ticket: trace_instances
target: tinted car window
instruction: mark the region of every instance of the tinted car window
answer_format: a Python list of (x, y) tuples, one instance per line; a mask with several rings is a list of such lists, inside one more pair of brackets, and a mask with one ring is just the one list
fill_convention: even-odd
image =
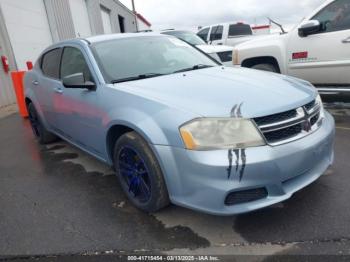
[(59, 79), (59, 68), (61, 56), (61, 49), (56, 49), (52, 50), (43, 55), (42, 60), (41, 67), (43, 74), (47, 76), (52, 78)]
[(61, 70), (61, 78), (63, 78), (70, 75), (78, 73), (83, 73), (85, 78), (85, 81), (93, 81), (89, 68), (84, 57), (82, 53), (79, 49), (72, 47), (65, 47), (63, 53), (62, 57)]
[(179, 70), (187, 68), (191, 68), (196, 65), (218, 66), (215, 62), (204, 54), (185, 42), (174, 37), (165, 36), (149, 36), (124, 38), (96, 43), (92, 44), (96, 59), (107, 82), (111, 82), (114, 80), (118, 80), (130, 77), (149, 74), (171, 74)]
[(223, 31), (223, 26), (214, 26), (212, 29), (210, 37), (211, 42), (212, 41), (216, 40), (220, 40), (222, 39)]
[(339, 0), (332, 3), (319, 12), (312, 20), (316, 20), (320, 21), (323, 26), (324, 32), (331, 32), (350, 29), (350, 1), (348, 0)]
[(251, 29), (250, 25), (244, 24), (233, 24), (229, 26), (229, 37), (239, 36), (246, 35), (251, 35), (253, 34)]
[(207, 41), (207, 39), (210, 28), (206, 28), (202, 30), (197, 33), (197, 35), (205, 41)]

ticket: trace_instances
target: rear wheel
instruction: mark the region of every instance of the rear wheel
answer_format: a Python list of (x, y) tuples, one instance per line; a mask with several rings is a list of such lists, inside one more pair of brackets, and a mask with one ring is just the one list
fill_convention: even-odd
[(57, 141), (58, 137), (46, 130), (46, 129), (43, 125), (41, 120), (32, 102), (28, 106), (28, 108), (29, 118), (32, 129), (35, 136), (41, 144), (46, 144)]
[(271, 64), (258, 64), (251, 67), (253, 69), (264, 71), (272, 72), (277, 73), (279, 72), (275, 65)]
[(161, 169), (156, 158), (146, 141), (135, 132), (131, 132), (125, 134), (118, 139), (114, 151), (114, 163), (119, 180), (123, 190), (131, 202), (138, 208), (147, 212), (154, 212), (170, 204), (167, 190)]

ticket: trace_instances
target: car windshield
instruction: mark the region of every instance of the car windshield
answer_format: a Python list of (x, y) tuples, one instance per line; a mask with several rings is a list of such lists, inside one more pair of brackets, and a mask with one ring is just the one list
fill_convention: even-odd
[(213, 60), (190, 45), (174, 37), (168, 36), (142, 36), (138, 37), (132, 37), (110, 40), (93, 44), (93, 48), (95, 56), (106, 82), (113, 83), (129, 81), (146, 78), (187, 71), (191, 70), (195, 70), (218, 65)]
[(171, 35), (181, 39), (191, 44), (192, 45), (206, 45), (206, 42), (195, 34), (190, 32), (180, 31), (170, 31), (162, 33), (164, 34)]

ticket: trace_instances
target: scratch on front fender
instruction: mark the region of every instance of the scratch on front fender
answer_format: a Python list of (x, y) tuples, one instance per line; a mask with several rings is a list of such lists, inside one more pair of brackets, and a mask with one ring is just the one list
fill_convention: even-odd
[[(241, 182), (243, 178), (246, 166), (246, 150), (244, 149), (229, 149), (228, 152), (228, 158), (229, 164), (227, 170), (229, 180), (231, 177), (233, 162), (233, 152), (235, 153), (236, 159), (235, 166), (236, 164), (235, 173), (235, 174), (239, 173), (239, 182)], [(239, 104), (235, 104), (231, 110), (231, 114), (230, 112), (232, 118), (242, 118), (242, 110), (243, 102)], [(240, 167), (240, 162), (242, 163)]]

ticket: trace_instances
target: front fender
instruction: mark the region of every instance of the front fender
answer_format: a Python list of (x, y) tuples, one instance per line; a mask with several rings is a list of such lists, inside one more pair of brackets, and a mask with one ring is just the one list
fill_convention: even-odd
[(180, 113), (175, 109), (157, 104), (152, 107), (145, 107), (146, 110), (142, 110), (134, 107), (128, 107), (116, 108), (109, 112), (108, 116), (102, 121), (107, 134), (111, 127), (118, 125), (129, 127), (137, 132), (149, 143), (153, 145), (173, 146), (178, 147), (183, 147), (183, 143), (179, 131), (179, 126), (186, 122), (194, 117), (192, 114), (187, 114), (183, 112)]
[(285, 74), (286, 70), (286, 47), (287, 35), (279, 35), (277, 36), (268, 37), (258, 40), (254, 41), (254, 40), (241, 44), (235, 47), (235, 51), (238, 56), (238, 61), (241, 65), (249, 59), (253, 59), (261, 57), (271, 57), (277, 60), (282, 74)]

